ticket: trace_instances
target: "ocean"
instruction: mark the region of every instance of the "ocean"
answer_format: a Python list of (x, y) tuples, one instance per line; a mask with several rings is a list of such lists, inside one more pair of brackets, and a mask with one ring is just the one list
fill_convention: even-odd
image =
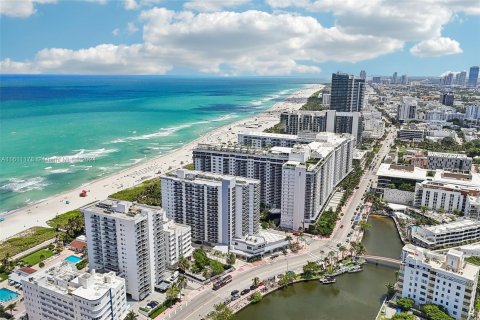
[(213, 129), (263, 111), (297, 90), (319, 80), (283, 78), (190, 78), (131, 76), (42, 76), (0, 75), (0, 213), (12, 210), (76, 187), (151, 158), (167, 153)]

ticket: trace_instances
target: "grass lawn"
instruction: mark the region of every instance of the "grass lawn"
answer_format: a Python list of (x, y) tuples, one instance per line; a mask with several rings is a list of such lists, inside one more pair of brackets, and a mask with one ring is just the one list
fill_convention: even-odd
[(21, 259), (21, 261), (25, 262), (28, 266), (32, 266), (37, 264), (46, 259), (54, 255), (55, 254), (51, 251), (46, 249), (42, 249), (40, 250), (35, 252)]
[(129, 201), (136, 201), (139, 203), (148, 205), (159, 206), (161, 205), (161, 192), (160, 179), (156, 178), (154, 179), (148, 180), (137, 186), (114, 193), (110, 197), (115, 199)]
[(163, 312), (168, 308), (164, 305), (162, 305), (156, 309), (151, 313), (149, 315), (150, 318), (153, 319), (160, 315)]
[(59, 227), (60, 229), (64, 229), (65, 227), (68, 223), (69, 219), (72, 219), (82, 215), (81, 210), (77, 209), (59, 215), (52, 219), (47, 222), (47, 224), (53, 228)]
[(9, 253), (10, 257), (15, 255), (55, 237), (57, 233), (54, 228), (37, 227), (33, 227), (19, 234), (15, 237), (8, 239), (0, 244), (0, 259), (3, 259)]
[(9, 274), (5, 272), (0, 272), (0, 282), (5, 280), (7, 279)]

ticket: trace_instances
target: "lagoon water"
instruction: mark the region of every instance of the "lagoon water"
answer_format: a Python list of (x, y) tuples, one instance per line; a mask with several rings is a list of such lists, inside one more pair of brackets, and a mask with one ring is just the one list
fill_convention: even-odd
[[(331, 285), (323, 285), (317, 281), (306, 282), (295, 284), (285, 289), (277, 291), (265, 297), (260, 303), (249, 306), (237, 314), (236, 320), (250, 320), (254, 319), (273, 320), (374, 320), (386, 293), (386, 283), (395, 281), (395, 273), (396, 269), (380, 266), (366, 264), (362, 272), (352, 274), (348, 273), (338, 277), (336, 283)], [(387, 253), (385, 256), (399, 258), (402, 245), (395, 228), (393, 221), (388, 218), (371, 216), (368, 221), (373, 227), (367, 231), (363, 242), (369, 254), (380, 255)]]
[(0, 212), (14, 209), (86, 183), (90, 181), (145, 160), (171, 151), (213, 129), (263, 111), (295, 91), (318, 80), (279, 78), (216, 78), (205, 79), (158, 77), (45, 76), (13, 76), (1, 75), (0, 83)]

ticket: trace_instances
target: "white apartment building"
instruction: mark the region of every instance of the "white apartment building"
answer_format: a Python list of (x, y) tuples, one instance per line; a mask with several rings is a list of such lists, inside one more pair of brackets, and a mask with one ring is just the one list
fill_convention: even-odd
[(480, 267), (465, 262), (463, 252), (450, 249), (446, 255), (441, 254), (408, 244), (403, 247), (401, 260), (403, 262), (400, 268), (399, 281), (399, 287), (402, 297), (408, 297), (413, 299), (417, 305), (431, 303), (443, 306), (454, 319), (469, 319), (474, 310), (475, 295)]
[(281, 147), (292, 147), (296, 144), (307, 144), (316, 140), (317, 133), (301, 133), (297, 135), (289, 134), (280, 134), (260, 132), (242, 132), (237, 134), (237, 138), (238, 144), (243, 145), (259, 148), (264, 148), (276, 146)]
[(476, 120), (480, 119), (480, 105), (469, 105), (471, 106), (466, 106), (465, 113), (466, 118), (472, 120)]
[(298, 134), (302, 132), (314, 132), (349, 133), (357, 139), (357, 143), (361, 142), (363, 126), (363, 118), (361, 112), (341, 112), (334, 110), (325, 110), (323, 111), (297, 111), (283, 112), (280, 116), (280, 124), (285, 133), (290, 134)]
[(352, 169), (352, 162), (354, 138), (348, 134), (339, 135), (331, 133), (322, 133), (317, 135), (315, 141), (305, 145), (297, 145), (291, 148), (284, 147), (260, 148), (249, 147), (240, 145), (199, 145), (193, 152), (194, 163), (197, 170), (248, 177), (260, 180), (261, 186), (261, 202), (267, 207), (281, 210), (281, 223), (283, 227), (296, 230), (300, 227), (306, 226), (315, 220), (334, 189)]
[(397, 120), (402, 123), (405, 122), (418, 119), (417, 106), (417, 102), (415, 98), (411, 97), (401, 97), (401, 99), (400, 103), (397, 108)]
[(455, 171), (470, 172), (472, 164), (473, 159), (464, 154), (449, 153), (433, 152), (428, 152), (428, 169), (441, 169)]
[(382, 115), (381, 112), (375, 111), (362, 111), (363, 119), (363, 124), (362, 137), (367, 138), (380, 139), (385, 133), (385, 123), (382, 119)]
[(230, 246), (234, 237), (242, 238), (246, 235), (255, 235), (259, 232), (260, 209), (260, 181), (253, 179), (179, 169), (173, 174), (168, 174), (161, 177), (162, 193), (162, 204), (166, 211), (168, 217), (178, 223), (182, 223), (191, 227), (191, 235), (194, 240), (208, 243), (213, 245), (218, 244)]
[(163, 231), (164, 217), (164, 212), (162, 208), (131, 203), (126, 201), (105, 200), (87, 206), (81, 209), (84, 215), (87, 240), (89, 268), (101, 271), (112, 271), (125, 279), (127, 293), (135, 300), (142, 300), (162, 282), (165, 270), (165, 247)]
[(62, 262), (34, 273), (28, 280), (22, 280), (25, 307), (29, 320), (108, 320), (123, 320), (127, 314), (128, 308), (126, 294), (125, 281), (111, 272), (104, 274), (97, 273), (92, 269), (90, 273), (77, 270), (72, 263)]
[(433, 250), (453, 246), (457, 246), (471, 242), (478, 241), (480, 240), (480, 222), (477, 220), (462, 219), (454, 222), (433, 226), (422, 226), (413, 228), (411, 234), (412, 242), (415, 244), (425, 248)]
[(332, 96), (328, 93), (323, 93), (322, 96), (322, 104), (328, 106), (330, 105), (331, 97)]
[(469, 215), (471, 210), (470, 200), (469, 196), (478, 197), (480, 194), (480, 186), (475, 186), (449, 183), (437, 181), (433, 180), (433, 181), (426, 180), (421, 183), (417, 183), (415, 189), (415, 206), (420, 207), (424, 206), (437, 211), (440, 209), (450, 213), (456, 210), (462, 211), (465, 215)]
[(192, 255), (193, 251), (191, 237), (191, 227), (187, 225), (175, 223), (173, 220), (168, 220), (163, 226), (163, 231), (166, 248), (166, 263), (168, 267), (173, 268), (177, 265), (178, 262), (181, 257), (188, 257)]

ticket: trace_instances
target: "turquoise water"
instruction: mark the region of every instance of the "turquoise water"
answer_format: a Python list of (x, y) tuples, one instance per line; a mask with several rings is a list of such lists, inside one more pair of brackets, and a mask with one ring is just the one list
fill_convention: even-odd
[(71, 256), (66, 257), (64, 260), (71, 263), (75, 264), (81, 261), (82, 260), (81, 258), (74, 255), (69, 255)]
[(8, 289), (4, 288), (0, 288), (0, 302), (7, 302), (12, 300), (19, 296), (18, 295), (18, 294)]
[(2, 76), (0, 78), (0, 212), (20, 207), (81, 185), (150, 158), (169, 152), (215, 128), (261, 112), (298, 89), (317, 81), (269, 78), (233, 79), (191, 79), (164, 77), (32, 76)]

